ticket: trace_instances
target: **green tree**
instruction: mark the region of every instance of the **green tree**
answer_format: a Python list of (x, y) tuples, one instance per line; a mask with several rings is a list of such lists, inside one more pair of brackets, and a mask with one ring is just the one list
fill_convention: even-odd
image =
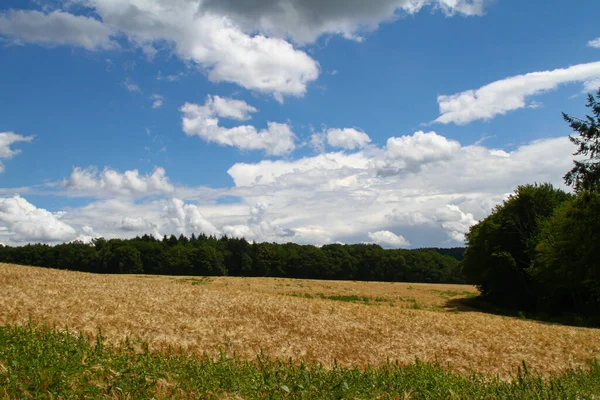
[(578, 150), (572, 155), (579, 156), (586, 156), (588, 159), (580, 160), (574, 160), (574, 167), (564, 177), (566, 184), (573, 187), (576, 192), (585, 191), (592, 192), (596, 192), (600, 190), (600, 89), (595, 97), (591, 94), (588, 95), (588, 102), (587, 107), (591, 109), (592, 115), (586, 115), (585, 119), (575, 118), (563, 113), (563, 118), (569, 123), (571, 128), (579, 134), (579, 137), (569, 136), (571, 142), (578, 146)]
[(552, 309), (548, 311), (567, 311), (597, 315), (600, 310), (600, 193), (584, 193), (579, 194), (577, 198), (564, 204), (543, 224), (540, 235), (540, 240), (536, 248), (536, 259), (530, 273), (540, 285), (540, 306)]
[(259, 276), (280, 276), (281, 264), (277, 254), (276, 244), (268, 243), (261, 243), (256, 245), (256, 260), (255, 260), (253, 273)]
[(212, 246), (206, 242), (201, 244), (198, 248), (194, 249), (193, 257), (194, 271), (194, 275), (209, 276), (220, 276), (227, 275), (227, 269), (223, 263), (223, 255)]
[(176, 275), (192, 275), (193, 273), (192, 253), (190, 249), (182, 244), (176, 244), (168, 249), (166, 253), (166, 257), (168, 268), (169, 274)]
[(497, 206), (491, 215), (472, 227), (466, 236), (468, 245), (461, 263), (463, 272), (470, 282), (476, 284), (484, 296), (496, 304), (506, 307), (523, 309), (534, 307), (536, 302), (534, 283), (530, 275), (527, 271), (531, 266), (537, 243), (541, 222), (552, 215), (553, 211), (572, 196), (548, 184), (520, 186), (502, 205)]
[(124, 274), (139, 274), (144, 272), (140, 252), (134, 247), (128, 244), (126, 244), (113, 249), (109, 262), (109, 271)]

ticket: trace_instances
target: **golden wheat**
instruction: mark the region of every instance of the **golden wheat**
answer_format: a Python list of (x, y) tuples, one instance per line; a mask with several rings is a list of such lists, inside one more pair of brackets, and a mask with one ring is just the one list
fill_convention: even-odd
[[(330, 366), (336, 361), (345, 366), (380, 365), (388, 360), (410, 363), (417, 357), (423, 360), (437, 360), (459, 371), (475, 370), (489, 373), (512, 374), (524, 359), (532, 369), (544, 372), (557, 372), (570, 367), (584, 366), (587, 360), (600, 356), (600, 335), (598, 330), (561, 326), (473, 312), (451, 312), (446, 305), (450, 299), (477, 292), (472, 286), (367, 282), (350, 282), (257, 278), (212, 278), (99, 275), (4, 264), (0, 264), (0, 324), (25, 324), (29, 321), (65, 327), (94, 335), (100, 327), (108, 339), (116, 341), (129, 336), (147, 341), (152, 349), (160, 350), (170, 346), (189, 352), (216, 354), (221, 350), (249, 359), (261, 351), (270, 356), (320, 362)], [(354, 295), (362, 302), (331, 301), (325, 297)]]

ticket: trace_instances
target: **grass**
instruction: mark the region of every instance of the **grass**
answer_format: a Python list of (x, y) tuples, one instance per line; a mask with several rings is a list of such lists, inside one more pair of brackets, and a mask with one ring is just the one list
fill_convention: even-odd
[(326, 295), (322, 293), (310, 294), (312, 293), (287, 293), (286, 295), (294, 297), (304, 298), (311, 299), (323, 299), (346, 302), (353, 303), (369, 304), (380, 303), (392, 303), (391, 299), (387, 299), (382, 297), (373, 297), (353, 295)]
[[(43, 325), (64, 327), (89, 335), (97, 335), (100, 328), (107, 342), (116, 343), (126, 338), (144, 341), (152, 352), (166, 351), (171, 347), (196, 356), (207, 355), (216, 359), (223, 352), (240, 360), (254, 360), (259, 352), (271, 358), (319, 363), (325, 368), (379, 367), (392, 363), (409, 364), (417, 358), (426, 363), (438, 361), (458, 373), (468, 374), (472, 371), (505, 377), (516, 374), (523, 360), (534, 373), (559, 374), (572, 368), (585, 367), (590, 359), (600, 358), (600, 337), (599, 330), (541, 323), (535, 321), (448, 308), (448, 297), (431, 291), (476, 292), (471, 286), (298, 280), (271, 278), (211, 278), (210, 284), (177, 281), (191, 277), (159, 277), (142, 280), (135, 276), (101, 275), (0, 264), (0, 325), (27, 325), (30, 320)], [(395, 307), (375, 302), (376, 297), (394, 301)], [(311, 294), (313, 298), (293, 297), (289, 293)]]
[(273, 360), (261, 354), (251, 361), (228, 357), (223, 353), (217, 358), (192, 355), (172, 349), (165, 352), (151, 352), (147, 344), (127, 340), (117, 344), (109, 344), (101, 334), (93, 338), (45, 327), (35, 327), (31, 324), (24, 326), (0, 326), (0, 395), (9, 398), (49, 399), (58, 398), (158, 398), (255, 399), (490, 399), (540, 398), (549, 399), (594, 398), (600, 394), (600, 363), (592, 362), (585, 368), (571, 369), (545, 377), (529, 371), (525, 363), (510, 380), (476, 373), (465, 375), (457, 374), (436, 363), (416, 361), (407, 365), (387, 363), (377, 367), (355, 368), (334, 367), (327, 368), (315, 363)]
[[(209, 284), (213, 281), (211, 277), (193, 277), (191, 278), (179, 278), (175, 280), (178, 282), (185, 283), (189, 283), (193, 285), (204, 285)], [(136, 276), (139, 277), (144, 277), (144, 275), (140, 276)]]

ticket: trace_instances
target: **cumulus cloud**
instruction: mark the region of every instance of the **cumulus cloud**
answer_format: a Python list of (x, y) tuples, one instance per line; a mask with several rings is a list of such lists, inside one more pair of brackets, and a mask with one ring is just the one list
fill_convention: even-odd
[(240, 120), (250, 120), (250, 113), (255, 113), (257, 109), (240, 100), (236, 100), (217, 96), (208, 96), (204, 106), (188, 103), (181, 107), (183, 131), (190, 136), (196, 135), (207, 141), (238, 148), (244, 150), (263, 150), (270, 155), (281, 155), (291, 152), (295, 147), (294, 141), (295, 135), (287, 124), (272, 122), (268, 122), (268, 127), (259, 131), (252, 125), (242, 125), (231, 128), (220, 127), (218, 117)]
[(593, 62), (550, 71), (535, 72), (511, 77), (494, 82), (474, 90), (469, 90), (456, 94), (438, 96), (440, 115), (434, 122), (446, 124), (451, 123), (462, 125), (478, 120), (489, 120), (498, 115), (503, 115), (511, 111), (527, 107), (527, 99), (532, 96), (556, 89), (559, 85), (568, 83), (587, 82), (594, 79), (600, 78), (600, 62)]
[(358, 148), (362, 148), (366, 146), (371, 142), (371, 138), (364, 132), (351, 128), (338, 129), (334, 128), (327, 130), (326, 135), (328, 144), (333, 147), (337, 147), (352, 150)]
[[(112, 193), (101, 172), (95, 172), (91, 177), (74, 181), (82, 182), (79, 190), (67, 189), (67, 193), (95, 193), (99, 198), (82, 207), (65, 208), (66, 214), (50, 213), (55, 218), (76, 231), (68, 240), (81, 236), (128, 237), (149, 233), (159, 236), (199, 233), (245, 237), (249, 240), (322, 244), (339, 242), (350, 243), (375, 242), (398, 247), (401, 242), (386, 232), (401, 236), (414, 247), (461, 245), (470, 226), (487, 215), (491, 210), (519, 185), (534, 182), (549, 182), (562, 187), (562, 174), (572, 166), (572, 146), (567, 137), (538, 140), (515, 148), (511, 151), (486, 147), (481, 143), (465, 146), (434, 132), (419, 132), (405, 137), (390, 138), (393, 145), (378, 148), (372, 145), (356, 151), (330, 152), (293, 160), (263, 160), (258, 162), (234, 164), (228, 171), (235, 185), (231, 188), (177, 188), (172, 192), (166, 191), (154, 196), (132, 195), (126, 184), (115, 185)], [(0, 219), (1, 242), (10, 244), (13, 237), (22, 242), (27, 240), (25, 233), (15, 233), (21, 226), (15, 222), (10, 225)], [(381, 160), (393, 166), (382, 173)], [(249, 111), (236, 114), (238, 119), (246, 118)], [(217, 201), (224, 196), (233, 200), (225, 203)], [(138, 174), (138, 179), (148, 178)]]
[(155, 194), (164, 194), (173, 192), (174, 188), (170, 182), (163, 168), (155, 168), (151, 174), (141, 175), (138, 170), (129, 170), (122, 173), (107, 167), (100, 171), (92, 167), (86, 168), (74, 167), (69, 178), (62, 181), (61, 186), (74, 193), (78, 192), (84, 195), (106, 196), (108, 195), (131, 196), (145, 196)]
[(476, 224), (477, 222), (472, 213), (465, 213), (456, 205), (450, 204), (445, 207), (438, 209), (435, 216), (437, 221), (439, 221), (451, 240), (462, 245), (465, 239), (465, 234), (468, 233), (470, 227)]
[(198, 206), (191, 204), (185, 204), (181, 199), (173, 198), (164, 208), (164, 213), (163, 217), (168, 221), (161, 229), (171, 232), (182, 233), (188, 236), (194, 233), (203, 233), (207, 235), (217, 235), (221, 233), (211, 222), (207, 220), (201, 212)]
[(266, 0), (258, 2), (250, 2), (243, 0), (205, 0), (200, 3), (200, 12), (228, 15), (246, 31), (257, 31), (282, 38), (291, 38), (298, 43), (311, 43), (324, 34), (336, 34), (352, 40), (362, 40), (362, 34), (367, 31), (376, 29), (381, 22), (394, 20), (403, 15), (415, 14), (428, 5), (441, 10), (447, 15), (460, 14), (470, 16), (483, 14), (484, 0), (379, 0), (366, 2), (358, 0)]
[[(0, 159), (9, 159), (16, 155), (20, 153), (20, 150), (15, 150), (10, 147), (15, 143), (22, 142), (30, 142), (33, 140), (33, 136), (24, 136), (17, 134), (13, 132), (0, 132)], [(0, 173), (4, 171), (4, 164), (0, 161)]]
[(600, 48), (600, 36), (599, 38), (592, 40), (589, 41), (587, 45), (590, 47), (595, 48)]
[(340, 152), (322, 154), (314, 157), (307, 157), (292, 161), (278, 160), (263, 160), (255, 164), (243, 163), (236, 163), (228, 170), (228, 174), (233, 178), (236, 186), (271, 185), (283, 186), (298, 185), (303, 181), (310, 185), (317, 183), (317, 174), (323, 179), (334, 178), (336, 171), (344, 170), (346, 174), (350, 170), (364, 171), (368, 166), (370, 160), (363, 153), (345, 154)]
[(407, 135), (400, 137), (392, 137), (387, 140), (383, 162), (378, 163), (382, 173), (395, 173), (400, 170), (406, 169), (413, 170), (417, 170), (424, 165), (448, 159), (457, 154), (462, 147), (457, 141), (451, 140), (434, 132), (428, 132), (418, 131), (411, 135)]
[(377, 244), (381, 245), (383, 247), (391, 248), (395, 248), (410, 247), (410, 242), (407, 241), (403, 236), (394, 234), (393, 232), (385, 230), (374, 232), (373, 233), (369, 232), (367, 237)]
[(9, 235), (9, 240), (13, 242), (48, 242), (69, 241), (74, 239), (77, 235), (76, 231), (69, 225), (60, 220), (62, 213), (52, 213), (44, 209), (38, 208), (33, 205), (23, 198), (18, 195), (7, 198), (0, 198), (0, 222), (7, 228)]
[(84, 1), (84, 4), (93, 6), (95, 12), (101, 17), (105, 25), (127, 36), (130, 42), (138, 46), (151, 55), (157, 52), (165, 43), (170, 46), (173, 52), (185, 61), (197, 63), (207, 73), (210, 80), (216, 82), (223, 81), (232, 82), (251, 90), (282, 96), (289, 95), (300, 96), (305, 93), (307, 84), (316, 79), (319, 74), (319, 64), (303, 51), (297, 50), (289, 43), (282, 39), (245, 33), (225, 15), (216, 15), (212, 13), (198, 13), (199, 1), (177, 0), (166, 2), (151, 0), (132, 0), (115, 2), (111, 0)]
[(273, 95), (280, 99), (287, 95), (301, 96), (305, 93), (307, 85), (319, 76), (319, 64), (304, 52), (296, 49), (288, 42), (279, 38), (270, 38), (263, 35), (244, 32), (226, 16), (209, 13), (198, 13), (199, 1), (177, 0), (167, 2), (156, 0), (130, 0), (124, 1), (102, 0), (72, 0), (69, 5), (80, 4), (94, 11), (98, 19), (57, 10), (47, 14), (37, 11), (11, 10), (0, 14), (0, 34), (18, 42), (28, 42), (52, 45), (76, 45), (91, 50), (117, 47), (116, 38), (124, 34), (130, 44), (139, 48), (151, 57), (166, 46), (183, 61), (197, 64), (206, 72), (210, 80), (216, 82), (224, 81), (236, 83), (245, 88)]
[[(267, 220), (272, 221), (285, 230), (328, 233), (314, 237), (321, 243), (364, 240), (364, 232), (393, 231), (401, 229), (405, 238), (415, 245), (441, 245), (443, 241), (461, 244), (469, 226), (489, 213), (491, 209), (520, 184), (547, 181), (562, 186), (561, 176), (572, 164), (572, 146), (566, 137), (536, 141), (509, 152), (478, 145), (465, 146), (433, 132), (427, 133), (418, 132), (403, 138), (391, 138), (389, 142), (399, 145), (378, 149), (370, 148), (352, 153), (326, 153), (291, 161), (282, 160), (235, 164), (228, 171), (236, 186), (230, 192), (250, 202), (267, 202), (271, 205)], [(386, 160), (386, 166), (396, 165), (382, 173), (382, 160)], [(298, 240), (296, 234), (290, 240)]]
[(92, 17), (80, 16), (57, 10), (49, 13), (45, 13), (33, 10), (8, 10), (0, 14), (0, 35), (10, 38), (14, 43), (33, 43), (45, 45), (77, 45), (89, 50), (118, 48), (117, 44), (111, 37), (115, 32), (100, 21)]
[(127, 216), (122, 218), (122, 223), (121, 221), (120, 229), (127, 231), (135, 231), (154, 232), (158, 226), (145, 218), (141, 217), (131, 217)]
[[(223, 227), (223, 233), (233, 237), (244, 238), (248, 240), (254, 240), (270, 242), (280, 242), (292, 240), (298, 242), (302, 242), (297, 234), (304, 229), (302, 227), (294, 230), (284, 228), (280, 226), (277, 218), (272, 218), (276, 212), (273, 212), (271, 205), (259, 202), (249, 209), (248, 217), (244, 223), (236, 225), (227, 225)], [(309, 241), (305, 243), (315, 243)], [(294, 233), (296, 230), (296, 236)]]
[[(403, 15), (413, 15), (428, 5), (449, 15), (459, 14), (469, 16), (483, 14), (484, 0), (378, 0), (373, 2), (336, 0), (268, 0), (257, 2), (249, 2), (242, 0), (122, 0), (71, 0), (59, 3), (63, 8), (49, 13), (31, 10), (9, 10), (0, 14), (0, 35), (18, 43), (38, 43), (48, 45), (75, 45), (91, 50), (118, 48), (118, 38), (125, 37), (128, 44), (140, 49), (150, 58), (163, 49), (170, 51), (186, 63), (197, 64), (213, 82), (233, 82), (245, 88), (272, 95), (281, 102), (284, 96), (302, 96), (310, 83), (317, 79), (320, 73), (319, 64), (305, 52), (294, 48), (289, 39), (301, 44), (313, 42), (322, 35), (333, 34), (360, 41), (364, 32), (376, 29), (381, 22), (394, 20)], [(80, 5), (94, 16), (76, 15), (66, 11), (77, 10)]]
[(396, 225), (405, 226), (411, 226), (428, 225), (433, 223), (434, 221), (431, 216), (427, 216), (422, 213), (418, 211), (404, 211), (393, 209), (391, 213), (385, 216), (386, 218)]

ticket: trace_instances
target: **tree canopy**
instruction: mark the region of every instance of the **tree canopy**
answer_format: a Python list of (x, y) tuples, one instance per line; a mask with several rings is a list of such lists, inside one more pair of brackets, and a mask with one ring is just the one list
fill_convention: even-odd
[(562, 114), (573, 130), (579, 133), (578, 137), (570, 136), (570, 141), (578, 146), (574, 166), (564, 177), (565, 183), (574, 189), (575, 195), (566, 193), (548, 184), (519, 186), (512, 196), (494, 209), (491, 215), (472, 227), (467, 235), (468, 246), (461, 265), (466, 278), (480, 288), (483, 296), (493, 304), (507, 308), (557, 314), (565, 312), (597, 317), (600, 313), (600, 90), (596, 96), (589, 94), (587, 106), (593, 112), (583, 120)]
[(592, 115), (588, 115), (583, 119), (576, 118), (563, 113), (563, 117), (574, 131), (578, 132), (579, 136), (570, 136), (570, 141), (579, 147), (574, 156), (586, 156), (588, 159), (574, 159), (574, 166), (564, 177), (566, 184), (573, 187), (577, 192), (582, 191), (589, 191), (596, 192), (600, 190), (600, 88), (596, 95), (588, 94), (588, 100), (587, 107), (591, 109)]
[(551, 216), (556, 207), (571, 198), (569, 194), (548, 184), (522, 185), (502, 204), (497, 206), (491, 215), (472, 227), (467, 235), (467, 246), (462, 263), (463, 272), (469, 281), (476, 284), (484, 296), (498, 305), (514, 308), (531, 308), (535, 303), (535, 297), (533, 283), (528, 273), (533, 257), (541, 221)]
[[(291, 243), (280, 244), (272, 243), (250, 243), (244, 239), (208, 236), (202, 234), (188, 238), (182, 235), (158, 239), (148, 235), (131, 239), (96, 239), (90, 244), (75, 242), (52, 246), (37, 244), (18, 247), (0, 246), (0, 261), (21, 264), (102, 273), (121, 273), (208, 276), (249, 276), (321, 279), (367, 280), (445, 283), (465, 283), (457, 258), (439, 253), (437, 249), (397, 250), (386, 250), (375, 244), (356, 244), (352, 245), (330, 244), (321, 247)], [(439, 251), (459, 256), (462, 252), (462, 248)]]

